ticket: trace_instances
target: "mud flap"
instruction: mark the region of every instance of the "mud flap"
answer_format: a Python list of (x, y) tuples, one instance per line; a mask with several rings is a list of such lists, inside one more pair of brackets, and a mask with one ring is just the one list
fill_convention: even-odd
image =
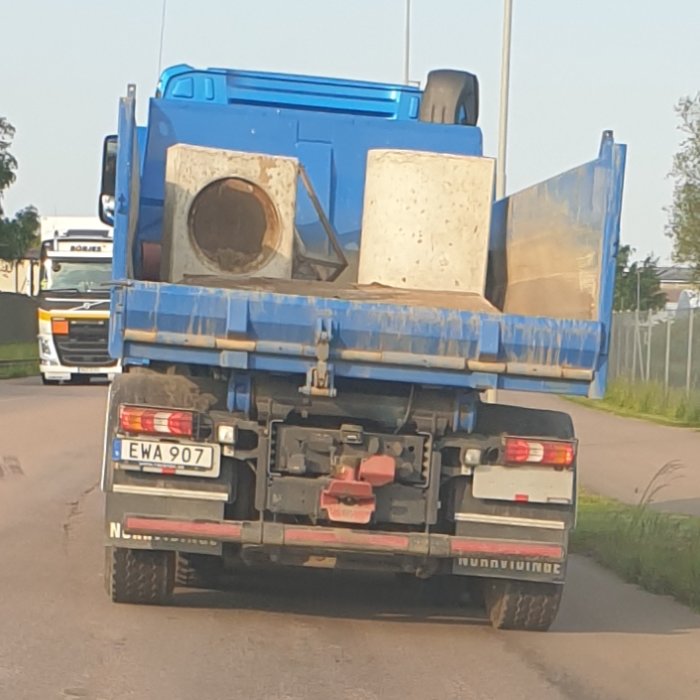
[(154, 516), (175, 517), (197, 520), (215, 520), (223, 518), (224, 504), (217, 502), (213, 502), (124, 494), (106, 493), (105, 543), (109, 546), (136, 549), (152, 549), (218, 555), (222, 554), (222, 543), (204, 538), (176, 537), (167, 536), (130, 534), (124, 530), (123, 524), (125, 516), (134, 514)]
[(567, 560), (551, 561), (531, 559), (505, 558), (485, 557), (464, 557), (453, 560), (453, 574), (463, 576), (471, 576), (540, 582), (564, 583), (566, 575)]

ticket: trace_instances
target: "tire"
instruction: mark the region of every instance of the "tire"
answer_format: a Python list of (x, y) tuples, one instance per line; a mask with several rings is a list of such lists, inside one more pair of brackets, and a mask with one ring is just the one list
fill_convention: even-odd
[(456, 125), (476, 126), (479, 114), (479, 86), (477, 77), (469, 72), (450, 70), (436, 70), (429, 73), (426, 85), (421, 102), (419, 114), (419, 121), (423, 122)]
[(106, 586), (111, 600), (116, 603), (159, 605), (169, 602), (174, 588), (174, 552), (131, 549), (108, 547), (106, 552), (107, 558), (105, 569)]
[(41, 373), (41, 380), (43, 385), (46, 386), (55, 386), (59, 384), (61, 382), (58, 380), (51, 380), (47, 378), (45, 374)]
[(486, 610), (493, 628), (506, 630), (547, 631), (555, 620), (559, 607), (564, 585), (557, 584), (507, 580), (491, 580), (485, 582), (483, 591)]
[(217, 586), (222, 569), (222, 560), (218, 557), (200, 554), (184, 553), (178, 553), (176, 561), (175, 584), (182, 587), (211, 589)]

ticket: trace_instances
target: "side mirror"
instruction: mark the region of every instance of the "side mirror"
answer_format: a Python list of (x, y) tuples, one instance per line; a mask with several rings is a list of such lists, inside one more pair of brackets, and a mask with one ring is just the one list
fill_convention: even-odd
[(113, 226), (114, 222), (115, 198), (116, 184), (116, 168), (118, 140), (116, 135), (110, 135), (104, 139), (102, 159), (102, 168), (100, 192), (98, 207), (100, 220), (105, 224), (109, 226)]

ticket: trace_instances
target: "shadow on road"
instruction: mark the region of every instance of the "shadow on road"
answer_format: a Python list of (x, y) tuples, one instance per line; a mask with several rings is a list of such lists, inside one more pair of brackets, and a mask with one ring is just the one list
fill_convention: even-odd
[(179, 607), (247, 610), (328, 618), (420, 623), (425, 622), (444, 624), (488, 624), (483, 610), (467, 600), (465, 604), (440, 604), (440, 587), (414, 579), (398, 580), (392, 576), (337, 572), (285, 569), (280, 572), (252, 573), (236, 576), (225, 591), (178, 589), (173, 602)]
[[(225, 590), (177, 589), (173, 606), (187, 608), (257, 611), (267, 613), (355, 620), (370, 620), (395, 623), (424, 623), (448, 625), (489, 626), (482, 606), (467, 596), (459, 603), (451, 595), (445, 603), (444, 591), (437, 585), (415, 579), (399, 580), (389, 575), (282, 569), (275, 572), (253, 572), (235, 576)], [(579, 634), (679, 635), (700, 629), (700, 616), (665, 597), (648, 594), (596, 567), (593, 571), (575, 561), (565, 592), (560, 612), (550, 633), (560, 635)]]
[(565, 594), (565, 598), (556, 621), (550, 630), (550, 634), (583, 635), (589, 634), (595, 637), (602, 634), (627, 635), (633, 636), (644, 635), (677, 636), (695, 634), (700, 628), (697, 615), (666, 597), (647, 594), (653, 600), (645, 606), (637, 605), (632, 600), (625, 604), (616, 605), (614, 601), (600, 601), (600, 610), (592, 610), (597, 600), (590, 598), (586, 601), (576, 600)]
[(674, 636), (690, 634), (695, 638), (700, 628), (700, 616), (688, 608), (674, 601), (670, 597), (652, 594), (633, 584), (625, 583), (616, 576), (595, 563), (580, 556), (571, 556), (568, 569), (568, 578), (559, 615), (552, 629), (553, 632), (576, 635), (591, 634), (595, 636), (600, 634), (651, 635)]

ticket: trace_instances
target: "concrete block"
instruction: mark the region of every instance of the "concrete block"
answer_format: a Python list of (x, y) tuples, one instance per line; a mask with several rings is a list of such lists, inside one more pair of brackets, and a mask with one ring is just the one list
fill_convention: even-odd
[(359, 284), (380, 284), (392, 287), (423, 290), (468, 292), (484, 295), (485, 287), (493, 191), (494, 163), (493, 159), (425, 152), (392, 150), (371, 150), (368, 155), (358, 277)]
[(298, 164), (297, 159), (176, 144), (167, 150), (163, 234), (163, 279), (177, 282), (187, 275), (214, 275), (226, 277), (253, 277), (290, 278), (292, 271)]

